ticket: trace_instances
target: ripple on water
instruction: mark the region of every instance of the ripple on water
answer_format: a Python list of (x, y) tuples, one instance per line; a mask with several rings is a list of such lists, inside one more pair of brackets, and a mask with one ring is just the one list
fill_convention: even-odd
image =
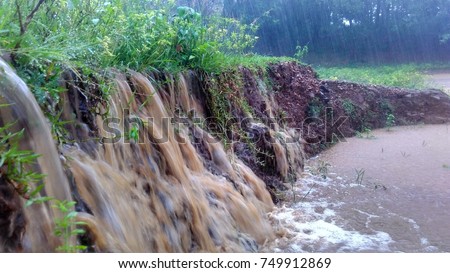
[[(266, 247), (271, 251), (282, 252), (435, 252), (450, 251), (450, 232), (448, 228), (450, 219), (442, 212), (450, 210), (450, 199), (448, 195), (450, 171), (442, 167), (445, 160), (450, 160), (450, 148), (450, 137), (448, 125), (396, 128), (391, 132), (374, 132), (376, 139), (372, 140), (351, 139), (347, 143), (337, 146), (319, 157), (310, 159), (303, 178), (290, 193), (290, 200), (270, 215), (273, 222), (278, 229), (278, 239)], [(331, 163), (327, 179), (317, 174), (317, 166), (321, 160)], [(364, 168), (366, 175), (362, 183), (355, 183), (355, 168)], [(404, 157), (405, 152), (412, 156)]]

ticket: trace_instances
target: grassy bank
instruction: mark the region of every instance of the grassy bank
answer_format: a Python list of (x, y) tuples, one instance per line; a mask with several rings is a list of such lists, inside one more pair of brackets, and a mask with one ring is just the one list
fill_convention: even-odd
[(402, 65), (368, 66), (333, 67), (315, 67), (321, 79), (345, 81), (355, 82), (359, 83), (381, 85), (417, 89), (421, 89), (431, 87), (429, 83), (427, 83), (425, 74), (434, 71), (432, 70), (450, 69), (450, 64), (404, 64)]

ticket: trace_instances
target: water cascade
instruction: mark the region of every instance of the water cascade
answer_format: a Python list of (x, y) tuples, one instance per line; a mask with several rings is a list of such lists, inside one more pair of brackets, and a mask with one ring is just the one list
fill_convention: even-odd
[[(96, 115), (92, 126), (83, 122), (81, 110), (67, 100), (81, 101), (84, 94), (79, 90), (73, 94), (63, 94), (62, 107), (64, 117), (76, 117), (76, 121), (67, 126), (77, 140), (72, 144), (60, 145), (58, 153), (47, 123), (34, 98), (25, 85), (6, 64), (1, 62), (1, 99), (12, 106), (2, 109), (2, 123), (18, 119), (18, 126), (25, 128), (24, 144), (30, 149), (42, 155), (39, 160), (40, 171), (46, 174), (44, 195), (53, 196), (62, 200), (71, 200), (73, 195), (78, 202), (78, 220), (83, 221), (93, 250), (101, 252), (135, 252), (254, 251), (275, 237), (266, 215), (275, 207), (265, 184), (253, 171), (201, 125), (192, 122), (192, 118), (182, 123), (173, 124), (172, 119), (178, 111), (202, 119), (205, 111), (201, 102), (190, 93), (188, 80), (181, 74), (176, 76), (164, 90), (154, 86), (146, 75), (134, 72), (125, 75), (117, 72), (112, 72), (116, 89), (105, 104), (99, 104), (97, 111), (108, 115)], [(58, 212), (52, 211), (49, 206), (36, 204), (26, 209), (25, 251), (54, 251), (58, 243), (51, 230)], [(276, 159), (280, 161), (279, 171), (287, 176), (288, 160), (284, 146), (278, 141), (274, 145)], [(211, 162), (205, 162), (204, 156), (198, 153), (195, 145), (204, 145)], [(66, 86), (75, 85), (69, 73), (64, 76)], [(96, 128), (98, 132), (89, 132), (89, 126)], [(199, 144), (193, 144), (194, 135)], [(130, 136), (130, 128), (136, 135)]]
[[(91, 252), (230, 252), (335, 250), (334, 244), (357, 242), (359, 234), (328, 225), (337, 217), (332, 209), (324, 206), (327, 196), (333, 196), (334, 188), (328, 184), (331, 180), (322, 177), (318, 180), (303, 170), (306, 156), (316, 155), (331, 145), (334, 136), (351, 137), (364, 126), (379, 128), (386, 124), (386, 107), (396, 120), (396, 125), (418, 123), (437, 124), (448, 123), (450, 119), (450, 98), (441, 91), (431, 90), (421, 92), (348, 83), (319, 81), (311, 68), (293, 63), (274, 64), (258, 72), (243, 68), (217, 75), (207, 75), (196, 72), (174, 75), (159, 73), (146, 74), (130, 71), (123, 73), (112, 69), (107, 72), (110, 90), (105, 96), (94, 79), (74, 71), (65, 71), (61, 76), (61, 85), (65, 90), (54, 104), (64, 127), (62, 135), (52, 136), (49, 122), (26, 85), (5, 62), (0, 59), (0, 127), (13, 124), (9, 131), (25, 130), (19, 147), (40, 155), (35, 166), (29, 166), (33, 171), (45, 174), (41, 196), (76, 202), (77, 220), (85, 223), (86, 234), (72, 237), (70, 244), (84, 244)], [(0, 170), (0, 252), (55, 252), (64, 242), (54, 232), (58, 222), (65, 215), (49, 202), (25, 206), (26, 201), (4, 174), (3, 161)], [(367, 239), (371, 248), (387, 252), (390, 241), (387, 233), (381, 232)], [(340, 231), (344, 237), (336, 239), (328, 249), (321, 241), (331, 230)], [(352, 102), (353, 114), (340, 127), (334, 128), (339, 118), (347, 115), (343, 101)], [(274, 201), (285, 201), (284, 206), (275, 207)], [(315, 188), (323, 184), (325, 196)], [(308, 198), (318, 199), (309, 204), (302, 202)], [(349, 251), (346, 244), (336, 251)], [(351, 251), (368, 250), (358, 246)], [(321, 233), (320, 227), (328, 228), (327, 233)], [(448, 170), (440, 166), (441, 173)]]

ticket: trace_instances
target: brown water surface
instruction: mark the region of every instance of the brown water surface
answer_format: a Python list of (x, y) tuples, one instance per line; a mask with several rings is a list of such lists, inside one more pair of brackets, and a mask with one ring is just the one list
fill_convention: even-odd
[[(303, 179), (294, 188), (296, 199), (279, 209), (272, 215), (274, 222), (281, 226), (280, 231), (283, 235), (272, 246), (275, 251), (294, 252), (450, 252), (450, 125), (435, 125), (433, 126), (422, 126), (402, 127), (374, 131), (371, 138), (352, 138), (343, 143), (339, 143), (319, 156), (310, 160)], [(329, 166), (320, 170), (319, 166)]]

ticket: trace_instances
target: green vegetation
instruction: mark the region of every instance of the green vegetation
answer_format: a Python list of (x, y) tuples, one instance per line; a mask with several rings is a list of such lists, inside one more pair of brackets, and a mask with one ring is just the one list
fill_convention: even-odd
[[(63, 238), (63, 245), (55, 250), (65, 252), (74, 252), (86, 249), (84, 246), (76, 245), (71, 245), (72, 237), (84, 233), (84, 230), (75, 228), (76, 225), (82, 225), (85, 224), (74, 220), (77, 214), (72, 208), (76, 202), (61, 201), (48, 196), (41, 196), (40, 194), (44, 187), (44, 181), (45, 175), (33, 171), (34, 168), (40, 155), (36, 154), (31, 151), (23, 150), (19, 148), (20, 141), (25, 131), (13, 132), (14, 124), (8, 124), (0, 128), (0, 178), (11, 185), (19, 195), (26, 200), (26, 207), (30, 206), (34, 204), (42, 204), (48, 202), (54, 203), (54, 207), (64, 214), (64, 218), (55, 220), (55, 235)], [(0, 105), (0, 107), (7, 107), (7, 105)]]
[(5, 0), (0, 3), (0, 49), (8, 54), (14, 66), (23, 71), (29, 69), (25, 74), (35, 72), (46, 77), (55, 75), (60, 68), (73, 67), (115, 67), (139, 70), (175, 70), (187, 68), (209, 71), (216, 70), (228, 62), (225, 54), (239, 54), (252, 47), (258, 38), (253, 33), (258, 29), (255, 24), (244, 25), (232, 18), (214, 17), (203, 18), (201, 14), (188, 7), (175, 7), (175, 1), (152, 0), (131, 2), (120, 0), (66, 1), (62, 0), (36, 1)]
[(373, 139), (376, 137), (373, 134), (371, 129), (367, 127), (363, 127), (361, 131), (356, 133), (356, 137), (366, 139)]
[(355, 106), (353, 102), (349, 99), (346, 99), (342, 100), (342, 105), (344, 110), (346, 114), (352, 118), (355, 118)]
[(416, 66), (412, 65), (402, 65), (398, 66), (388, 66), (370, 67), (366, 66), (356, 67), (333, 67), (329, 68), (319, 67), (316, 69), (319, 74), (320, 78), (324, 79), (346, 81), (368, 84), (380, 85), (418, 89), (426, 87), (424, 76)]
[(86, 250), (87, 248), (86, 246), (75, 244), (74, 246), (72, 243), (72, 239), (77, 236), (85, 233), (85, 230), (77, 228), (75, 227), (85, 225), (85, 222), (77, 222), (76, 219), (77, 213), (74, 209), (76, 202), (64, 200), (65, 201), (55, 200), (52, 206), (64, 214), (63, 218), (57, 219), (55, 221), (55, 230), (54, 232), (57, 237), (61, 237), (63, 240), (63, 244), (56, 249), (57, 251), (62, 252), (69, 253), (73, 253)]
[(260, 26), (257, 33), (260, 38), (255, 47), (257, 51), (263, 54), (270, 54), (292, 56), (298, 51), (297, 45), (306, 45), (309, 50), (307, 61), (314, 63), (364, 63), (423, 61), (441, 60), (450, 57), (450, 0), (415, 1), (407, 0), (283, 0), (261, 1), (237, 0), (224, 0), (224, 12), (226, 16), (237, 18), (249, 23), (257, 22)]
[(309, 51), (309, 50), (308, 46), (296, 46), (296, 51), (294, 55), (295, 59), (296, 59), (300, 62), (305, 58)]
[(338, 67), (323, 67), (319, 66), (315, 68), (321, 79), (345, 81), (367, 84), (382, 85), (387, 86), (418, 89), (433, 87), (426, 83), (425, 73), (435, 70), (444, 69), (450, 69), (450, 65), (435, 63), (433, 64), (412, 64), (396, 65), (374, 66), (360, 66)]
[(32, 170), (34, 164), (39, 156), (30, 151), (21, 150), (19, 147), (19, 143), (24, 131), (12, 133), (11, 131), (13, 124), (9, 124), (0, 128), (0, 177), (13, 186), (18, 194), (30, 202), (34, 202), (41, 198), (37, 195), (43, 187), (42, 180), (45, 176), (33, 171)]
[(392, 114), (388, 114), (386, 118), (386, 123), (385, 125), (388, 130), (388, 131), (392, 129), (393, 126), (395, 126), (395, 116)]

